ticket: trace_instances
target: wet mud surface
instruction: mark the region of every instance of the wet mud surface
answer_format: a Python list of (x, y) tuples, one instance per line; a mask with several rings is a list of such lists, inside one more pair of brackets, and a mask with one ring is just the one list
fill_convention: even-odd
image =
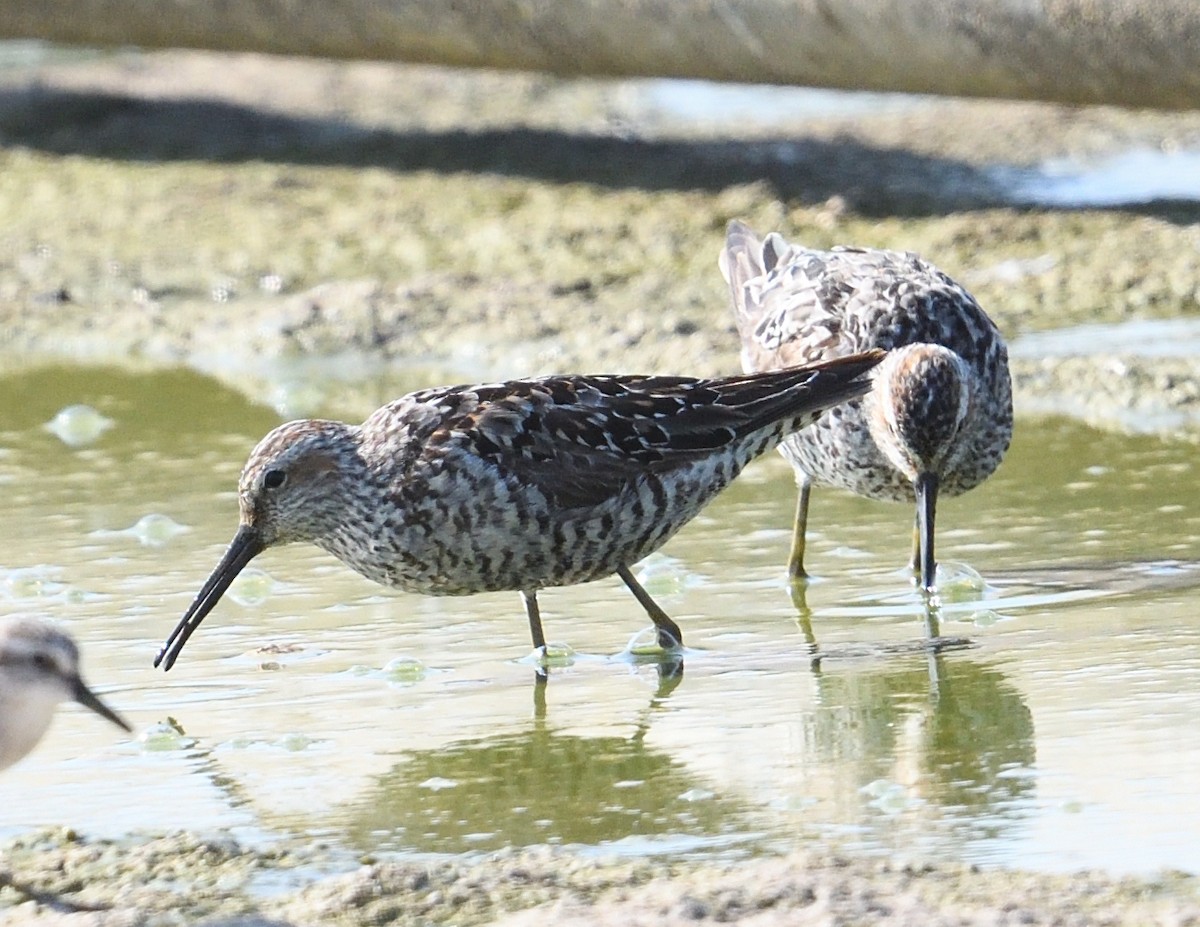
[(489, 924), (674, 925), (714, 923), (751, 925), (888, 923), (898, 925), (1183, 925), (1200, 923), (1200, 906), (1195, 878), (1168, 872), (1155, 879), (1112, 878), (1099, 874), (1043, 875), (942, 864), (803, 855), (725, 863), (674, 863), (581, 857), (567, 849), (503, 852), (465, 861), (365, 862), (338, 876), (313, 873), (350, 865), (324, 857), (320, 844), (252, 852), (228, 838), (205, 839), (183, 834), (119, 843), (92, 843), (72, 835), (44, 833), (5, 847), (7, 862), (28, 890), (0, 889), (4, 924), (72, 927), (195, 924), (228, 927), (384, 924)]

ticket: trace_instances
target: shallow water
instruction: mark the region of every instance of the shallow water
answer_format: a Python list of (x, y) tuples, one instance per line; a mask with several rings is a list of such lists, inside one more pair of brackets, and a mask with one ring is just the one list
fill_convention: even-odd
[(1089, 324), (1025, 333), (1010, 345), (1010, 358), (1031, 358), (1085, 356), (1095, 354), (1163, 358), (1185, 358), (1200, 355), (1200, 319), (1184, 317), (1164, 319), (1134, 319), (1113, 324)]
[[(544, 687), (536, 686), (526, 623), (516, 594), (437, 599), (381, 590), (312, 547), (271, 550), (207, 619), (169, 675), (151, 669), (153, 656), (234, 533), (236, 476), (251, 445), (280, 419), (267, 398), (257, 406), (200, 374), (37, 369), (3, 378), (0, 394), (0, 477), (7, 503), (0, 560), (0, 613), (45, 613), (68, 625), (83, 644), (88, 680), (147, 734), (134, 741), (78, 707), (64, 709), (43, 746), (0, 779), (1, 835), (59, 822), (98, 836), (137, 830), (228, 829), (253, 842), (304, 832), (355, 852), (466, 853), (510, 844), (567, 843), (603, 853), (740, 853), (820, 845), (1041, 869), (1200, 870), (1200, 725), (1200, 629), (1191, 595), (1200, 582), (1194, 502), (1200, 485), (1193, 446), (1106, 434), (1066, 421), (1020, 421), (1010, 459), (984, 488), (940, 507), (939, 555), (980, 571), (987, 587), (958, 586), (941, 612), (942, 633), (971, 639), (972, 646), (930, 658), (918, 647), (924, 620), (902, 567), (910, 540), (910, 511), (829, 491), (814, 492), (807, 626), (782, 578), (793, 498), (789, 469), (775, 456), (756, 465), (644, 569), (649, 587), (683, 627), (689, 648), (681, 679), (630, 657), (625, 644), (648, 622), (617, 579), (543, 594), (546, 634), (575, 648)], [(114, 423), (89, 445), (72, 448), (42, 426), (72, 403), (89, 403)], [(187, 531), (128, 530), (146, 515), (167, 516)], [(384, 396), (418, 384), (379, 383)], [(352, 419), (368, 409), (324, 409)]]
[(1112, 207), (1173, 200), (1192, 202), (1200, 200), (1200, 151), (1135, 148), (1095, 161), (1085, 161), (1073, 158), (1051, 160), (1034, 169), (1020, 169), (1005, 165), (992, 169), (992, 176), (1013, 203), (1072, 208)]

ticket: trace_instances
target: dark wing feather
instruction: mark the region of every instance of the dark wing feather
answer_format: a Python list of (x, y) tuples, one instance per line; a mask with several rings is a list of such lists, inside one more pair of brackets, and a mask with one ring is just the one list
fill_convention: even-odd
[(709, 379), (651, 376), (563, 376), (417, 393), (425, 401), (443, 404), (446, 414), (428, 436), (425, 447), (432, 449), (453, 445), (513, 475), (521, 482), (535, 487), (564, 507), (595, 505), (612, 496), (639, 474), (682, 466), (703, 456), (728, 451), (741, 439), (790, 416), (798, 416), (860, 394), (868, 387), (856, 378), (879, 361), (877, 357), (858, 358), (819, 368)]
[(630, 481), (667, 460), (711, 452), (733, 438), (733, 430), (722, 425), (722, 419), (731, 417), (725, 409), (713, 408), (702, 424), (696, 415), (680, 417), (708, 397), (695, 393), (698, 381), (681, 378), (622, 376), (563, 376), (510, 382), (474, 390), (476, 401), (468, 413), (446, 423), (445, 440), (460, 440), (473, 454), (514, 475), (522, 483), (536, 488), (563, 508), (597, 505), (620, 492)]

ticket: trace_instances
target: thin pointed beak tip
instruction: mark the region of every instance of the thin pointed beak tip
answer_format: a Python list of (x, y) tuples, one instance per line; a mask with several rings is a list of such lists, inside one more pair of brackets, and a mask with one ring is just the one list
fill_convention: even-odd
[(155, 657), (154, 668), (162, 667), (165, 673), (172, 668), (190, 637), (213, 608), (233, 581), (247, 564), (267, 547), (257, 529), (245, 523), (238, 530), (223, 556)]
[(77, 677), (74, 681), (73, 694), (75, 701), (119, 727), (128, 733), (133, 733), (133, 727), (119, 714), (102, 701), (86, 684), (81, 678)]
[(164, 672), (169, 671), (176, 662), (177, 652), (172, 653), (173, 640), (169, 640), (161, 646), (153, 661), (153, 666), (156, 670), (161, 666)]

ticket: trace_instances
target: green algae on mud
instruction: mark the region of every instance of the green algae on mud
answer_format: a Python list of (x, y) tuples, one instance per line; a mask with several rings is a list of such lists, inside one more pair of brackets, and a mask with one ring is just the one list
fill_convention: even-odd
[[(715, 259), (725, 222), (737, 216), (819, 246), (842, 242), (902, 248), (927, 255), (970, 287), (1009, 337), (1026, 330), (1192, 313), (1200, 303), (1200, 269), (1195, 228), (1151, 216), (1106, 212), (1072, 213), (993, 207), (940, 216), (865, 218), (838, 204), (782, 203), (767, 183), (736, 185), (720, 191), (618, 189), (503, 177), (249, 163), (141, 163), (0, 150), (0, 206), (6, 217), (0, 272), (0, 310), (10, 351), (48, 350), (58, 340), (110, 339), (112, 354), (189, 353), (190, 345), (249, 315), (267, 323), (295, 302), (313, 301), (312, 288), (368, 281), (373, 299), (346, 300), (338, 314), (376, 320), (377, 343), (305, 342), (284, 324), (269, 329), (272, 353), (371, 347), (388, 356), (427, 356), (464, 324), (500, 344), (560, 338), (554, 352), (563, 370), (629, 357), (658, 366), (669, 356), (708, 373), (729, 365), (731, 327)], [(582, 317), (602, 337), (572, 339)], [(1046, 253), (1055, 258), (1025, 274), (1020, 265)]]

